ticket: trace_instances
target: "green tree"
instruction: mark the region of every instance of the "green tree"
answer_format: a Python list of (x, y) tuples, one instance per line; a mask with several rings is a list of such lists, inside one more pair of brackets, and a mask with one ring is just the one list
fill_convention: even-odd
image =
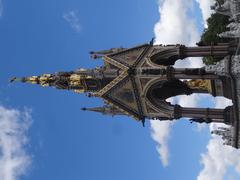
[[(227, 42), (231, 40), (226, 38), (221, 38), (217, 35), (225, 31), (227, 31), (227, 27), (226, 27), (229, 23), (229, 17), (220, 14), (214, 13), (214, 14), (213, 13), (209, 19), (208, 17), (207, 23), (208, 27), (204, 29), (200, 42), (197, 44), (202, 45), (209, 45), (223, 42)], [(213, 64), (220, 60), (212, 57), (204, 57), (203, 60), (205, 64)]]

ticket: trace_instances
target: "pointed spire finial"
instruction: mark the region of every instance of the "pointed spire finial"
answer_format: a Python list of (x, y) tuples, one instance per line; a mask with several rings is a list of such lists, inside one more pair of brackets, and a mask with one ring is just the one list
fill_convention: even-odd
[(105, 115), (113, 115), (111, 116), (118, 115), (123, 115), (124, 113), (113, 107), (109, 105), (105, 105), (101, 107), (87, 108), (83, 107), (85, 108), (81, 108), (81, 110), (86, 111), (91, 111), (101, 113)]
[(10, 83), (17, 82), (21, 82), (22, 80), (22, 78), (12, 77), (9, 81)]

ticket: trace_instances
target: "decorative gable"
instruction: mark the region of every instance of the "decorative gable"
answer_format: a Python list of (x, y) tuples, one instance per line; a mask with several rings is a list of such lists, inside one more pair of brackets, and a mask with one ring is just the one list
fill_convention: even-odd
[(137, 46), (137, 47), (125, 50), (108, 56), (110, 57), (110, 58), (115, 60), (128, 67), (130, 67), (136, 64), (141, 57), (142, 55), (149, 46), (148, 44), (143, 44), (145, 45)]
[(123, 81), (116, 86), (114, 87), (106, 93), (103, 97), (105, 99), (119, 108), (123, 110), (128, 113), (128, 114), (134, 116), (136, 120), (137, 118), (138, 120), (142, 119), (141, 107), (140, 102), (137, 97), (139, 97), (138, 96), (134, 90), (133, 84), (132, 80), (128, 77), (126, 77)]

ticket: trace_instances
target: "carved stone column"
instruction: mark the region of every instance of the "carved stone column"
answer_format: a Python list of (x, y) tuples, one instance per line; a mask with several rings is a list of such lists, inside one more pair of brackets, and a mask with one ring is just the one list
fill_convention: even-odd
[(228, 107), (224, 109), (220, 109), (204, 108), (193, 108), (179, 107), (175, 113), (177, 113), (179, 117), (192, 118), (193, 120), (194, 121), (202, 123), (202, 122), (209, 123), (213, 122), (220, 123), (231, 124), (233, 113), (232, 107), (228, 106), (230, 107)]
[(157, 64), (160, 65), (168, 66), (170, 65), (174, 65), (177, 60), (179, 59), (183, 59), (189, 57), (205, 57), (210, 56), (220, 58), (222, 58), (226, 56), (235, 54), (236, 49), (236, 45), (229, 43), (222, 43), (220, 44), (207, 46), (187, 47), (183, 45), (160, 46), (156, 46), (154, 51), (150, 58), (152, 62)]
[(206, 46), (194, 47), (186, 47), (183, 52), (185, 57), (204, 57), (208, 56), (217, 57), (224, 57), (228, 55), (235, 54), (234, 49), (231, 48), (230, 44), (221, 44), (219, 45)]
[(201, 68), (171, 68), (171, 72), (172, 76), (178, 79), (208, 79), (210, 80), (219, 79), (220, 76), (215, 74), (214, 72), (209, 72), (211, 71), (206, 72), (205, 69)]

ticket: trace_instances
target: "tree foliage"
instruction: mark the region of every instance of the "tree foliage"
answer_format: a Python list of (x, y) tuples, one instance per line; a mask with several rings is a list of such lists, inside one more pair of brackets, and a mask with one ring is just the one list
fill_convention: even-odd
[(201, 41), (205, 44), (208, 44), (222, 42), (226, 42), (226, 39), (221, 38), (217, 35), (220, 33), (227, 31), (227, 27), (226, 27), (229, 23), (228, 17), (220, 14), (214, 13), (216, 14), (212, 14), (210, 18), (207, 21), (208, 28), (205, 28), (203, 33), (201, 37)]
[[(209, 45), (223, 42), (227, 42), (231, 39), (221, 38), (217, 35), (219, 34), (226, 31), (227, 31), (227, 26), (229, 23), (229, 17), (219, 14), (216, 13), (212, 14), (210, 18), (208, 18), (207, 23), (207, 28), (205, 28), (201, 37), (201, 41), (197, 44), (202, 45)], [(220, 59), (216, 59), (212, 57), (204, 57), (203, 60), (205, 64), (214, 64)]]

